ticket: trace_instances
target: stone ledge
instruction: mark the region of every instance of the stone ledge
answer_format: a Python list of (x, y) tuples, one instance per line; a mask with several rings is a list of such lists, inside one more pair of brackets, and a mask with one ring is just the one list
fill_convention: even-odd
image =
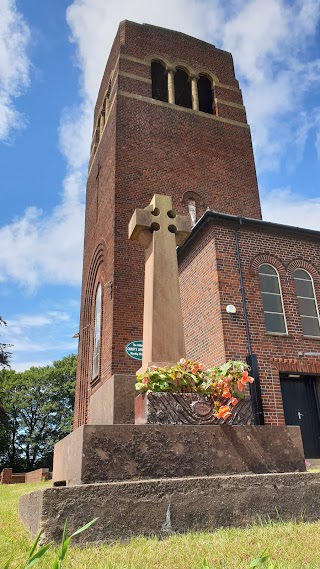
[(96, 484), (59, 488), (49, 488), (25, 495), (20, 498), (19, 511), (21, 519), (34, 537), (41, 528), (43, 532), (43, 542), (60, 541), (64, 522), (68, 517), (68, 528), (71, 533), (95, 517), (99, 518), (92, 528), (76, 537), (74, 543), (110, 541), (117, 539), (128, 539), (138, 535), (153, 536), (162, 536), (190, 531), (211, 531), (219, 527), (243, 527), (262, 520), (294, 520), (312, 522), (320, 519), (320, 474), (298, 473), (246, 475), (162, 479)]
[(67, 485), (88, 484), (132, 479), (165, 478), (192, 476), (209, 476), (225, 474), (236, 474), (305, 471), (304, 455), (299, 427), (282, 426), (180, 425), (121, 425), (86, 425), (78, 428), (55, 445), (53, 471), (53, 482), (58, 483), (63, 482)]

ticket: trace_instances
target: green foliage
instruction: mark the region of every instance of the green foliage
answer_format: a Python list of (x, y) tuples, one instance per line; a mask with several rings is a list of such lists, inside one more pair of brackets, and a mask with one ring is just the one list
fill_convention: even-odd
[(53, 366), (35, 367), (20, 373), (10, 370), (4, 369), (0, 371), (0, 398), (5, 414), (2, 428), (0, 428), (0, 464), (19, 470), (23, 469), (30, 470), (38, 466), (51, 466), (53, 445), (71, 431), (73, 411), (76, 364), (76, 355), (70, 355), (59, 361), (54, 361)]
[(90, 527), (94, 523), (96, 522), (98, 518), (95, 518), (74, 532), (70, 537), (66, 538), (67, 532), (67, 520), (65, 521), (62, 538), (61, 544), (58, 556), (55, 560), (52, 566), (52, 569), (61, 569), (63, 561), (66, 555), (71, 539), (75, 536), (81, 533)]
[[(10, 347), (10, 344), (7, 344), (0, 342), (0, 368), (3, 367), (9, 367), (10, 363), (11, 353), (7, 351), (7, 348)], [(0, 325), (6, 326), (6, 323), (0, 315)]]
[(269, 568), (267, 569), (273, 569), (275, 565), (271, 565), (269, 562), (270, 558), (270, 554), (267, 553), (267, 549), (265, 549), (260, 555), (259, 557), (252, 560), (250, 564), (249, 568), (252, 569), (259, 567), (268, 563), (267, 567)]
[(169, 368), (167, 366), (162, 368), (153, 366), (137, 376), (136, 389), (141, 392), (194, 393), (202, 394), (212, 398), (215, 404), (215, 412), (217, 418), (226, 419), (230, 417), (232, 407), (237, 404), (238, 400), (244, 397), (242, 393), (245, 383), (253, 383), (253, 378), (248, 375), (248, 365), (240, 361), (229, 361), (219, 367), (206, 369), (203, 364), (190, 360), (181, 359), (177, 364)]
[[(63, 560), (64, 560), (67, 553), (70, 542), (73, 537), (79, 534), (89, 528), (99, 518), (95, 518), (74, 532), (71, 536), (67, 537), (67, 519), (65, 522), (62, 536), (61, 545), (58, 553), (58, 557), (54, 560), (52, 565), (52, 569), (61, 569)], [(51, 547), (52, 543), (47, 544), (43, 546), (36, 551), (42, 532), (40, 531), (30, 549), (27, 560), (22, 569), (29, 569), (41, 560), (41, 559)], [(12, 557), (4, 565), (3, 569), (9, 569), (11, 563)]]

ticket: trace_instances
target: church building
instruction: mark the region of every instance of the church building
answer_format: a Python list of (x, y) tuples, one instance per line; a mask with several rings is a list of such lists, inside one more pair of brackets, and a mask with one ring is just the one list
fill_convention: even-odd
[(251, 393), (254, 422), (258, 424), (300, 425), (306, 457), (320, 457), (320, 418), (318, 393), (320, 389), (320, 333), (318, 303), (320, 299), (320, 232), (262, 221), (250, 130), (240, 88), (234, 72), (232, 55), (209, 44), (181, 33), (149, 25), (122, 21), (112, 47), (102, 80), (95, 109), (87, 190), (79, 348), (76, 391), (75, 426), (104, 421), (99, 409), (115, 405), (105, 422), (117, 422), (116, 399), (122, 411), (133, 403), (132, 379), (141, 363), (127, 354), (126, 345), (142, 339), (144, 254), (138, 243), (128, 241), (128, 224), (134, 210), (148, 205), (154, 194), (171, 195), (175, 213), (191, 214), (193, 233), (178, 251), (181, 295), (187, 356), (210, 366), (218, 365), (230, 359), (240, 359), (249, 361), (255, 380)]

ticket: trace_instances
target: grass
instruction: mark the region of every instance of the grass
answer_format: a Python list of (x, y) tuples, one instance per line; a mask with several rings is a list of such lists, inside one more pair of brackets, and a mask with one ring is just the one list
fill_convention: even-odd
[[(63, 569), (204, 569), (204, 559), (210, 569), (249, 569), (250, 560), (256, 557), (266, 548), (271, 555), (275, 569), (320, 569), (320, 522), (310, 524), (306, 523), (279, 523), (257, 524), (246, 529), (219, 529), (214, 532), (191, 533), (184, 535), (175, 535), (165, 540), (138, 537), (126, 543), (118, 542), (96, 546), (91, 545), (84, 548), (70, 548)], [(31, 543), (31, 539), (19, 520), (17, 511), (19, 495), (45, 486), (38, 484), (22, 485), (0, 486), (0, 569), (2, 569), (6, 560), (13, 554), (13, 569), (18, 569), (22, 566)], [(40, 569), (50, 569), (55, 554), (52, 549), (37, 566)], [(269, 565), (264, 565), (263, 569), (267, 569)]]

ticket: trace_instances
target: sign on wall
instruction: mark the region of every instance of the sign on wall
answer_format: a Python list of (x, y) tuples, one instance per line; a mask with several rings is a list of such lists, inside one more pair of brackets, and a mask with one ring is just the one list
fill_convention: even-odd
[(125, 352), (126, 352), (128, 356), (136, 360), (142, 360), (142, 348), (143, 344), (141, 340), (137, 341), (133, 341), (127, 344), (125, 348)]

